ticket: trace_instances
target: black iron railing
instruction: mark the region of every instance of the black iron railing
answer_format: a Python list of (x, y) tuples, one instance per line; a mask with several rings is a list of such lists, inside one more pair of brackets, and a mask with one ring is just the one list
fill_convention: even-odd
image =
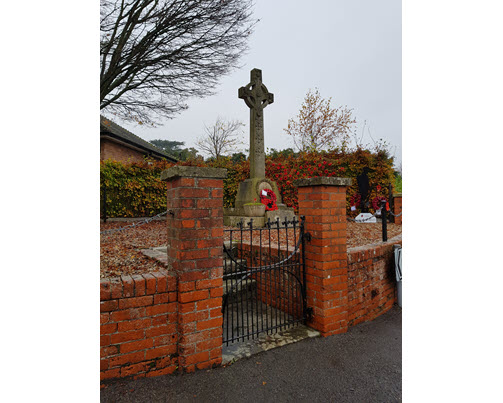
[(289, 328), (305, 321), (307, 317), (306, 292), (306, 278), (304, 252), (304, 216), (300, 220), (268, 221), (264, 228), (253, 227), (253, 220), (246, 224), (242, 223), (235, 229), (225, 230), (226, 238), (224, 245), (224, 291), (222, 308), (223, 316), (223, 342), (227, 345), (233, 342), (252, 339), (263, 333), (269, 334)]

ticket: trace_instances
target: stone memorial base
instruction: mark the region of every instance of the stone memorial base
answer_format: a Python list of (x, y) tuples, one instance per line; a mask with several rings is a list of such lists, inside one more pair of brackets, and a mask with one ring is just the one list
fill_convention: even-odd
[(230, 209), (224, 209), (224, 226), (229, 226), (234, 227), (238, 226), (241, 221), (243, 222), (244, 228), (248, 228), (248, 224), (252, 218), (253, 220), (253, 227), (264, 227), (266, 221), (265, 217), (252, 217), (241, 215), (225, 215), (225, 211)]
[(282, 205), (286, 207), (280, 209), (280, 206), (278, 206), (278, 210), (272, 211), (267, 211), (265, 214), (265, 221), (267, 222), (268, 218), (272, 221), (277, 221), (278, 217), (280, 221), (281, 222), (279, 223), (284, 222), (285, 218), (289, 221), (293, 220), (296, 217), (292, 208), (289, 208), (285, 206), (287, 205)]
[(247, 179), (239, 184), (239, 186), (235, 201), (235, 208), (241, 209), (245, 203), (260, 202), (260, 192), (265, 189), (271, 189), (276, 194), (277, 198), (277, 204), (281, 203), (281, 197), (277, 186), (275, 182), (270, 180), (266, 178), (250, 178), (252, 179)]
[(278, 210), (272, 211), (267, 211), (263, 217), (252, 217), (244, 215), (243, 209), (228, 208), (224, 208), (224, 226), (231, 226), (233, 227), (238, 226), (239, 222), (243, 222), (246, 227), (249, 221), (250, 223), (250, 219), (253, 219), (253, 227), (264, 227), (269, 219), (273, 222), (277, 221), (279, 217), (280, 223), (284, 222), (285, 218), (289, 221), (293, 220), (296, 217), (292, 208), (287, 208), (285, 204), (283, 208), (278, 205)]
[[(236, 197), (235, 204), (235, 208), (224, 208), (224, 226), (237, 226), (242, 220), (245, 225), (253, 218), (253, 227), (264, 227), (268, 219), (275, 221), (279, 218), (282, 223), (285, 219), (292, 220), (295, 216), (293, 209), (288, 207), (282, 203), (281, 196), (276, 183), (270, 179), (264, 178), (250, 178), (240, 183)], [(266, 211), (264, 217), (250, 217), (245, 214), (243, 206), (247, 203), (260, 202), (260, 192), (265, 189), (271, 189), (275, 194), (277, 199), (276, 202), (279, 210), (270, 211)]]

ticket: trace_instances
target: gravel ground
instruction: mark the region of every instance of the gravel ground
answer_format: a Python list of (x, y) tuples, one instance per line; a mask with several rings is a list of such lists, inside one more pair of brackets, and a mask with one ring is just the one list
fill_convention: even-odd
[[(167, 244), (167, 237), (166, 224), (164, 220), (157, 220), (127, 230), (101, 235), (100, 252), (100, 278), (112, 277), (124, 274), (134, 274), (150, 272), (161, 269), (165, 267), (159, 262), (142, 254), (138, 249), (143, 249), (162, 246)], [(347, 248), (382, 242), (382, 225), (378, 223), (358, 223), (347, 221)], [(101, 231), (131, 226), (131, 222), (109, 222), (105, 224), (101, 222)], [(401, 225), (388, 224), (388, 239), (401, 234)], [(277, 244), (278, 238), (277, 231), (271, 230), (271, 245)], [(293, 245), (293, 232), (289, 230), (289, 245)], [(250, 231), (244, 231), (243, 240), (246, 241), (250, 236)], [(258, 231), (253, 232), (254, 243), (259, 241)], [(283, 246), (286, 241), (284, 236), (279, 240)], [(228, 240), (228, 232), (224, 231)]]
[(255, 355), (247, 359), (241, 359), (232, 365), (211, 370), (197, 372), (193, 374), (171, 375), (129, 381), (121, 380), (115, 381), (101, 390), (101, 402), (294, 402), (400, 402), (402, 398), (402, 353), (401, 308), (394, 306), (390, 311), (372, 321), (350, 328), (347, 333), (324, 338), (307, 339), (302, 341)]

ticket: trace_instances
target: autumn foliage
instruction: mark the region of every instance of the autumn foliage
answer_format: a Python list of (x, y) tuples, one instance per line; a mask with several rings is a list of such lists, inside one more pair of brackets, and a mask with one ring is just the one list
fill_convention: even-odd
[[(368, 150), (358, 148), (355, 152), (342, 152), (338, 151), (314, 153), (301, 153), (297, 156), (291, 155), (275, 159), (267, 158), (266, 163), (266, 176), (278, 184), (284, 203), (298, 211), (297, 189), (293, 182), (297, 179), (322, 176), (333, 177), (348, 177), (353, 179), (352, 184), (347, 191), (347, 214), (354, 217), (359, 211), (350, 212), (350, 199), (359, 192), (356, 178), (366, 165), (375, 170), (369, 174), (370, 192), (370, 198), (378, 196), (387, 197), (387, 190), (388, 184), (394, 182), (394, 173), (392, 161), (385, 153), (373, 153)], [(379, 184), (381, 189), (377, 190)]]
[[(290, 155), (275, 154), (266, 158), (266, 176), (277, 183), (284, 203), (298, 212), (297, 189), (293, 182), (297, 179), (320, 176), (337, 177), (348, 177), (354, 179), (347, 192), (347, 211), (349, 216), (354, 217), (360, 210), (351, 211), (351, 200), (355, 201), (358, 190), (356, 178), (366, 165), (374, 170), (368, 174), (370, 185), (370, 199), (377, 197), (388, 197), (388, 184), (394, 182), (393, 160), (384, 152), (373, 152), (360, 147), (351, 152), (338, 151), (301, 153)], [(161, 171), (174, 165), (167, 162), (149, 162), (126, 164), (109, 160), (101, 162), (101, 196), (106, 185), (107, 217), (143, 217), (152, 216), (166, 210), (166, 184), (159, 179)], [(191, 160), (178, 163), (184, 165), (226, 168), (229, 176), (224, 180), (224, 207), (233, 207), (239, 184), (249, 176), (249, 161), (233, 162), (229, 157), (223, 157), (216, 161)]]
[(167, 193), (166, 184), (160, 180), (160, 173), (174, 164), (166, 162), (148, 162), (124, 164), (116, 161), (109, 160), (100, 162), (100, 176), (101, 214), (103, 214), (104, 208), (103, 204), (106, 196), (106, 217), (146, 217), (155, 215), (166, 210), (166, 195)]
[(321, 97), (318, 89), (310, 90), (307, 93), (296, 118), (289, 119), (287, 128), (283, 130), (292, 138), (297, 149), (301, 152), (319, 152), (323, 150), (346, 149), (349, 141), (349, 136), (356, 121), (352, 115), (352, 110), (341, 106), (335, 107), (331, 106), (331, 98), (325, 99)]

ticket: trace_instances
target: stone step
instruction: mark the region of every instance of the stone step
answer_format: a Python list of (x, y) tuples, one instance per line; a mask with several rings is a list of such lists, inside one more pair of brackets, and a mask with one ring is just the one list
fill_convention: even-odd
[(236, 284), (236, 282), (233, 278), (232, 282), (230, 279), (227, 281), (224, 280), (223, 285), (223, 291), (225, 296), (231, 289), (233, 290), (232, 291), (232, 295), (241, 293), (242, 292), (248, 292), (253, 291), (256, 287), (256, 280), (252, 279), (243, 280), (243, 281), (238, 283), (233, 289), (232, 285)]
[[(230, 258), (226, 257), (224, 259), (224, 274), (230, 274), (230, 273), (243, 270), (239, 265), (239, 264), (246, 265), (246, 260), (244, 259), (236, 259), (233, 262)], [(238, 264), (235, 263), (237, 262)]]

